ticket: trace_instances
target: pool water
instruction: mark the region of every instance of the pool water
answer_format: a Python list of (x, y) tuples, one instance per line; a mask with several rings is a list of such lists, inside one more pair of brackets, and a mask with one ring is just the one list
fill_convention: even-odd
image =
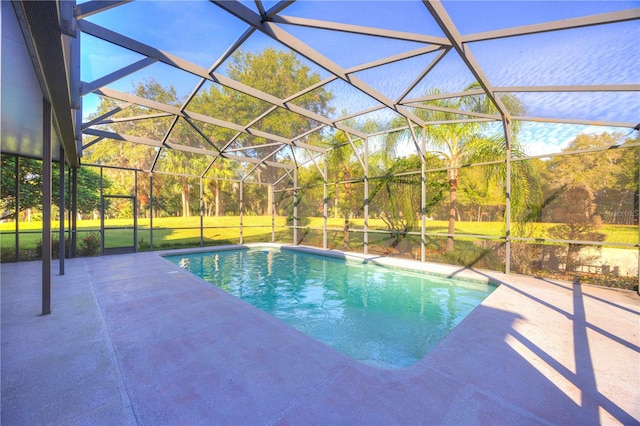
[(167, 256), (167, 259), (211, 283), (282, 320), (305, 333), (361, 362), (385, 368), (402, 368), (414, 364), (421, 359), (496, 288), (493, 284), (458, 280), (372, 264), (304, 253), (297, 251), (269, 247)]

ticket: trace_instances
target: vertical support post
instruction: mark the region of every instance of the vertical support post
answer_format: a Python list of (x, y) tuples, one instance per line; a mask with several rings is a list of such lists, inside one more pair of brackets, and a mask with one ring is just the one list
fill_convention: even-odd
[(240, 212), (240, 221), (239, 240), (240, 244), (243, 244), (243, 215), (244, 211), (243, 190), (243, 182), (241, 179), (239, 187), (240, 192), (239, 196)]
[(327, 229), (328, 215), (328, 185), (327, 181), (328, 175), (328, 154), (325, 154), (324, 158), (324, 162), (323, 193), (323, 248), (326, 249), (328, 248), (328, 233)]
[[(71, 108), (74, 109), (74, 129), (75, 143), (77, 148), (77, 155), (82, 156), (82, 109), (81, 84), (81, 47), (79, 35), (77, 32), (77, 21), (74, 15), (74, 10), (77, 2), (73, 0), (66, 5), (61, 7), (62, 20), (69, 31), (70, 51), (69, 78)], [(70, 206), (69, 211), (69, 256), (75, 257), (76, 253), (77, 203), (77, 169), (69, 167), (69, 180), (71, 181), (69, 187)], [(63, 160), (61, 157), (61, 165)]]
[(426, 189), (426, 159), (425, 155), (426, 151), (426, 125), (424, 125), (422, 129), (421, 145), (420, 147), (422, 151), (420, 154), (421, 164), (421, 262), (425, 263), (426, 259)]
[(71, 217), (72, 213), (71, 208), (71, 194), (72, 186), (71, 188), (72, 172), (72, 167), (68, 166), (66, 170), (67, 170), (67, 174), (65, 180), (66, 192), (65, 198), (68, 194), (68, 201), (66, 201), (66, 227), (67, 227), (65, 232), (67, 236), (68, 243), (68, 247), (67, 258), (71, 257), (72, 250), (70, 245), (72, 240), (71, 237)]
[(503, 125), (505, 134), (506, 144), (506, 191), (505, 223), (506, 232), (505, 239), (505, 274), (510, 274), (511, 252), (511, 123), (507, 119), (503, 117)]
[(51, 251), (52, 247), (51, 220), (52, 194), (52, 125), (51, 106), (49, 102), (43, 99), (43, 157), (42, 161), (43, 173), (43, 186), (42, 190), (43, 198), (42, 203), (43, 213), (42, 236), (42, 315), (47, 315), (51, 313)]
[(134, 169), (134, 204), (133, 208), (134, 214), (134, 225), (133, 231), (134, 235), (133, 240), (134, 238), (134, 253), (137, 253), (138, 243), (138, 226), (137, 221), (139, 212), (138, 201), (138, 171)]
[(272, 195), (271, 198), (271, 222), (272, 234), (271, 241), (275, 243), (275, 189), (273, 184), (270, 184), (270, 190)]
[(101, 255), (104, 255), (105, 243), (105, 234), (104, 225), (105, 207), (103, 189), (103, 167), (100, 167), (100, 218), (101, 240)]
[(200, 247), (204, 247), (204, 214), (203, 191), (203, 179), (201, 175), (199, 180), (200, 188), (199, 196), (200, 216)]
[[(77, 219), (78, 215), (77, 196), (77, 188), (78, 168), (71, 168), (72, 172), (71, 183), (72, 188), (70, 189), (71, 203), (71, 257), (76, 257), (77, 251)], [(82, 109), (80, 109), (75, 111), (75, 130), (77, 151), (79, 156), (82, 156)], [(82, 108), (82, 97), (79, 101)], [(79, 45), (77, 50), (79, 51)]]
[[(634, 218), (638, 227), (638, 243), (640, 243), (640, 211), (639, 213), (640, 205), (640, 145), (637, 149), (638, 161), (638, 175), (636, 175), (636, 191), (634, 203)], [(637, 294), (640, 295), (640, 245), (637, 250), (638, 252), (638, 281)], [(638, 131), (638, 140), (640, 143), (640, 131)]]
[(65, 153), (62, 143), (59, 150), (60, 163), (59, 161), (59, 193), (60, 191), (59, 200), (59, 275), (65, 275), (65, 265), (66, 249), (64, 220), (65, 212)]
[(153, 218), (154, 214), (153, 209), (153, 176), (151, 172), (149, 174), (149, 216), (150, 222), (149, 231), (150, 233), (149, 238), (150, 242), (150, 246), (149, 250), (153, 252)]
[(368, 233), (369, 225), (368, 227), (369, 213), (369, 138), (367, 137), (364, 141), (364, 222), (363, 249), (364, 255), (368, 254), (368, 244), (369, 242)]
[(71, 256), (74, 257), (76, 256), (77, 244), (77, 218), (78, 214), (77, 209), (77, 168), (70, 168), (71, 172), (71, 188), (70, 192), (71, 198), (71, 211), (70, 215), (71, 229)]
[(15, 259), (17, 263), (20, 259), (19, 246), (19, 232), (20, 192), (20, 157), (15, 155), (15, 186), (14, 190), (15, 196)]
[(298, 186), (298, 171), (297, 166), (294, 170), (294, 180), (293, 203), (293, 235), (294, 245), (298, 246)]
[(80, 105), (80, 109), (75, 111), (75, 131), (76, 139), (77, 155), (82, 157), (83, 153), (82, 144), (82, 109), (83, 101), (81, 97), (79, 101)]

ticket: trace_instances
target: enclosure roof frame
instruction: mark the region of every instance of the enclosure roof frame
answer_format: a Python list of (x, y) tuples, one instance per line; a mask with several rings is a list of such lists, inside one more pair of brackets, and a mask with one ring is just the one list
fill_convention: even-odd
[[(425, 126), (449, 123), (499, 122), (508, 123), (518, 121), (605, 126), (632, 129), (637, 128), (638, 122), (511, 114), (499, 96), (511, 93), (640, 93), (640, 84), (631, 83), (621, 84), (532, 85), (512, 86), (493, 84), (473, 52), (474, 43), (616, 24), (640, 20), (640, 8), (610, 12), (463, 34), (441, 0), (419, 1), (442, 34), (425, 34), (379, 26), (364, 25), (299, 16), (287, 12), (296, 1), (279, 1), (268, 10), (261, 0), (255, 0), (255, 10), (238, 1), (209, 0), (209, 4), (247, 25), (244, 30), (207, 68), (114, 30), (91, 22), (88, 18), (124, 6), (131, 1), (90, 1), (77, 5), (73, 2), (38, 2), (14, 0), (13, 4), (38, 71), (45, 96), (51, 102), (56, 130), (65, 150), (69, 164), (74, 168), (81, 164), (82, 151), (109, 139), (150, 145), (159, 148), (151, 172), (165, 149), (211, 155), (211, 164), (218, 158), (226, 158), (251, 164), (249, 175), (264, 166), (290, 169), (290, 164), (282, 163), (279, 156), (289, 149), (294, 159), (294, 167), (313, 162), (318, 154), (325, 155), (333, 148), (306, 142), (314, 134), (329, 129), (345, 133), (348, 140), (409, 130), (408, 135)], [(283, 99), (223, 75), (218, 69), (257, 32), (305, 58), (328, 74), (320, 81)], [(286, 28), (300, 28), (415, 43), (420, 47), (354, 66), (344, 67), (312, 47)], [(112, 89), (112, 83), (159, 63), (198, 77), (199, 81), (181, 105), (169, 105)], [(244, 124), (190, 111), (190, 103), (207, 81), (263, 102), (269, 107)], [(89, 82), (80, 81), (78, 37), (87, 34), (142, 56), (139, 60)], [(358, 111), (351, 111), (340, 117), (332, 117), (308, 110), (294, 102), (297, 98), (339, 80), (378, 104)], [(479, 89), (410, 98), (411, 91), (450, 53), (454, 51), (479, 85)], [(409, 82), (397, 99), (393, 99), (358, 76), (360, 72), (426, 55), (433, 55), (421, 73)], [(295, 114), (314, 124), (300, 134), (283, 136), (258, 129), (261, 119), (279, 111)], [(148, 120), (171, 117), (173, 122), (162, 139), (157, 140), (105, 130), (116, 123)], [(498, 111), (495, 115), (429, 106), (426, 102), (442, 99), (451, 99), (462, 96), (486, 96)], [(405, 127), (365, 131), (350, 124), (351, 120), (385, 110), (407, 119)], [(118, 108), (83, 122), (79, 120), (83, 97), (90, 93), (122, 103)], [(169, 136), (180, 118), (185, 119), (210, 150), (169, 141)], [(418, 107), (459, 115), (455, 120), (426, 122), (411, 110)], [(213, 141), (206, 136), (199, 122), (232, 130), (236, 134), (227, 140)], [(266, 151), (259, 154), (251, 154), (238, 142), (242, 135), (261, 138), (266, 141), (251, 146)], [(117, 117), (119, 112), (133, 105), (157, 111), (132, 117)], [(300, 165), (296, 161), (296, 152), (303, 153)], [(196, 175), (202, 177), (208, 172), (209, 166)], [(83, 142), (82, 136), (93, 138)], [(359, 162), (364, 160), (355, 152)]]

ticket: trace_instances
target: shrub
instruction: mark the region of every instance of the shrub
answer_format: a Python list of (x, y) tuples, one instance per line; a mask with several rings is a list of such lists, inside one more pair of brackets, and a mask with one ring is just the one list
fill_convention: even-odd
[(457, 265), (463, 265), (467, 267), (481, 268), (499, 271), (504, 271), (503, 257), (500, 255), (500, 251), (504, 249), (504, 243), (495, 241), (477, 240), (472, 242), (466, 241), (458, 241), (453, 252), (444, 253), (444, 258)]
[(146, 251), (150, 250), (150, 243), (146, 242), (145, 242), (144, 238), (140, 238), (138, 242), (138, 251)]
[(79, 244), (77, 252), (79, 256), (95, 256), (101, 254), (101, 243), (99, 234), (94, 233), (90, 233), (90, 234), (82, 238)]
[[(582, 186), (568, 188), (559, 198), (562, 208), (557, 209), (554, 218), (562, 223), (549, 228), (547, 232), (553, 239), (584, 241), (594, 241), (601, 242), (606, 239), (606, 234), (596, 231), (602, 227), (602, 221), (600, 217), (594, 214), (596, 207), (594, 194), (589, 188)], [(587, 245), (574, 244), (568, 243), (565, 258), (565, 272), (574, 271), (582, 264), (590, 264), (599, 256), (586, 256), (582, 254)]]
[[(51, 255), (52, 259), (58, 259), (60, 254), (59, 251), (59, 243), (58, 234), (53, 234), (51, 242)], [(42, 259), (43, 253), (42, 240), (39, 240), (37, 243), (35, 251), (36, 251), (36, 259)], [(68, 238), (65, 238), (65, 250), (67, 254), (70, 252), (70, 242)]]
[(2, 247), (0, 250), (0, 262), (14, 262), (16, 261), (15, 248), (16, 247)]

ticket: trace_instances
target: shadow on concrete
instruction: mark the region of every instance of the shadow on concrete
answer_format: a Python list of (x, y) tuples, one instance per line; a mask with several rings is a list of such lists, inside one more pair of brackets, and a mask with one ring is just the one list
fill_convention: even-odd
[[(522, 362), (518, 362), (518, 380), (525, 380), (526, 386), (544, 390), (546, 403), (544, 411), (540, 413), (541, 417), (553, 421), (575, 421), (579, 419), (584, 424), (602, 424), (601, 410), (608, 412), (616, 421), (626, 425), (640, 423), (634, 416), (600, 391), (597, 383), (589, 331), (594, 332), (614, 343), (636, 354), (640, 353), (639, 346), (588, 321), (585, 306), (585, 298), (597, 304), (603, 304), (626, 312), (637, 317), (640, 312), (617, 303), (584, 293), (582, 285), (575, 283), (560, 284), (547, 279), (541, 279), (545, 285), (551, 285), (563, 292), (571, 293), (572, 312), (535, 296), (531, 291), (527, 291), (503, 281), (500, 285), (536, 304), (542, 309), (542, 315), (555, 315), (566, 318), (571, 331), (571, 339), (558, 343), (570, 346), (572, 339), (573, 360), (562, 360), (541, 347), (518, 330), (516, 326), (505, 326), (511, 322), (516, 323), (523, 318), (516, 316), (511, 317), (505, 313), (492, 312), (489, 316), (502, 319), (499, 324), (491, 323), (494, 330), (503, 330), (505, 338), (504, 342), (487, 342), (497, 348), (513, 350), (510, 344), (503, 344), (514, 340), (546, 365), (545, 373), (530, 357), (525, 357), (520, 353)], [(575, 388), (576, 394), (571, 398), (567, 398), (566, 392), (556, 385), (558, 376)], [(564, 413), (563, 419), (547, 416), (552, 409), (548, 404), (549, 401), (555, 401)], [(483, 272), (469, 268), (462, 268), (450, 274), (452, 278), (464, 271), (472, 271), (491, 280), (495, 278)], [(482, 315), (482, 311), (490, 308), (481, 305), (473, 314)], [(628, 364), (628, 360), (620, 359), (621, 364)], [(508, 399), (514, 398), (515, 394), (507, 395)], [(575, 372), (567, 366), (573, 364)], [(522, 406), (524, 401), (515, 403)], [(637, 374), (634, 379), (637, 383)], [(564, 323), (557, 326), (563, 327)]]
[(272, 424), (279, 423), (302, 424), (562, 424), (639, 423), (638, 362), (640, 352), (636, 332), (623, 329), (637, 323), (636, 300), (625, 306), (626, 297), (614, 292), (611, 303), (588, 294), (592, 289), (566, 283), (551, 283), (485, 274), (489, 280), (502, 280), (500, 286), (419, 363), (403, 370), (383, 370), (355, 362), (258, 310), (184, 272), (154, 253), (71, 260), (66, 277), (54, 277), (54, 314), (39, 318), (39, 272), (24, 264), (2, 269), (2, 424), (76, 423), (97, 424)]

